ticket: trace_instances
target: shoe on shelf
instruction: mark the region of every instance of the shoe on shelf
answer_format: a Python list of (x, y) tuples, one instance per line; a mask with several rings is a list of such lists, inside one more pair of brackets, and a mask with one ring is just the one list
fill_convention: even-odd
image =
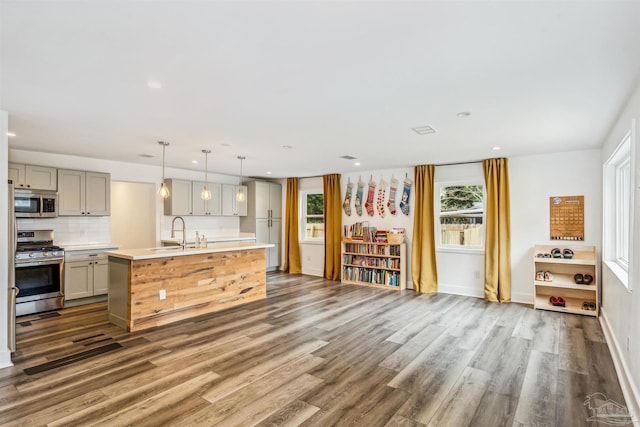
[(543, 271), (540, 271), (536, 272), (536, 281), (544, 281), (544, 273)]
[(590, 285), (593, 281), (593, 276), (592, 276), (589, 274), (585, 274), (583, 277), (583, 283), (586, 285)]
[(574, 275), (574, 280), (576, 284), (584, 284), (585, 282), (583, 274), (579, 273)]
[(564, 258), (567, 259), (572, 259), (574, 255), (574, 253), (571, 249), (565, 248), (562, 252)]
[(550, 252), (553, 258), (562, 258), (562, 254), (560, 249), (558, 248), (553, 248)]
[(553, 274), (552, 276), (551, 272), (547, 271), (548, 272), (544, 272), (544, 281), (549, 282), (553, 281)]
[(554, 296), (550, 296), (549, 300), (550, 304), (552, 304), (554, 307), (557, 303), (557, 298)]
[(565, 307), (566, 304), (564, 299), (561, 297), (557, 297), (557, 303), (554, 305), (558, 306)]

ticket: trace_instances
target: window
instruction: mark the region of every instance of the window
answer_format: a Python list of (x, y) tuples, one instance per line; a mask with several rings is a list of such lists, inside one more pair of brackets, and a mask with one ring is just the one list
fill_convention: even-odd
[(628, 277), (631, 228), (630, 216), (633, 196), (631, 172), (632, 168), (631, 143), (633, 132), (629, 132), (623, 139), (611, 157), (605, 162), (604, 175), (604, 255), (606, 263), (625, 285), (629, 287)]
[(301, 231), (302, 240), (311, 241), (324, 241), (324, 197), (322, 192), (314, 191), (310, 191), (308, 192), (303, 192), (301, 199), (302, 207), (301, 212), (302, 224), (302, 233)]
[(437, 205), (439, 221), (439, 246), (443, 248), (476, 249), (482, 249), (484, 244), (484, 185), (476, 183), (455, 184), (441, 184), (439, 188), (439, 201)]

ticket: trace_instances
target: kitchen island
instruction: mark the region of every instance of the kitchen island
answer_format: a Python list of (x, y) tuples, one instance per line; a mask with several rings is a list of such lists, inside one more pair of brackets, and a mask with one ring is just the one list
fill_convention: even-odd
[(108, 299), (110, 322), (132, 332), (167, 324), (253, 301), (266, 298), (266, 249), (274, 245), (249, 242), (212, 243), (205, 248), (170, 247), (109, 251), (105, 253), (109, 259), (109, 282)]

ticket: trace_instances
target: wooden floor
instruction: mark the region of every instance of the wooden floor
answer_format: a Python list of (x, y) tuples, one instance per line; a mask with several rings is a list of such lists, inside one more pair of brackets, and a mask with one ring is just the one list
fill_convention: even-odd
[(598, 320), (590, 317), (534, 310), (523, 305), (487, 303), (479, 299), (443, 294), (432, 296), (346, 285), (312, 277), (275, 274), (268, 277), (268, 299), (165, 327), (130, 334), (108, 323), (105, 303), (72, 308), (43, 316), (26, 316), (18, 319), (18, 350), (14, 356), (15, 367), (0, 370), (0, 425), (214, 426), (289, 425), (321, 426), (340, 425), (371, 426), (595, 426), (584, 403), (587, 396), (598, 392), (619, 403), (625, 404)]

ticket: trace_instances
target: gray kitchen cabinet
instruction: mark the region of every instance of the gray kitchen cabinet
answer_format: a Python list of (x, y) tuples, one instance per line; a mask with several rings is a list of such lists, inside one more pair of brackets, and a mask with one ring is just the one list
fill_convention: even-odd
[(110, 174), (106, 173), (58, 169), (58, 181), (59, 205), (58, 214), (62, 216), (110, 216)]
[(252, 181), (247, 183), (247, 216), (240, 219), (240, 232), (246, 232), (255, 233), (256, 237), (256, 242), (273, 244), (275, 247), (267, 249), (267, 270), (271, 271), (280, 267), (280, 257), (282, 213), (282, 188), (280, 184), (276, 183), (261, 181)]
[(164, 200), (164, 215), (193, 215), (193, 207), (192, 203), (193, 197), (193, 188), (192, 181), (188, 180), (174, 179), (166, 179), (165, 182), (170, 192), (170, 197)]
[(222, 184), (222, 200), (221, 207), (223, 216), (238, 216), (243, 217), (247, 215), (247, 197), (243, 202), (237, 201), (236, 195), (239, 188), (242, 188), (247, 196), (247, 187), (238, 185), (228, 184)]
[(83, 253), (71, 255), (66, 255), (64, 268), (65, 272), (64, 285), (65, 300), (73, 300), (102, 295), (106, 295), (108, 291), (108, 258), (102, 253), (97, 252), (93, 253)]
[(208, 183), (207, 186), (211, 193), (211, 200), (204, 200), (200, 197), (205, 184), (204, 182), (196, 181), (192, 181), (192, 215), (218, 216), (222, 214), (221, 205), (221, 184)]
[(16, 188), (47, 190), (57, 190), (57, 169), (49, 167), (33, 165), (29, 165), (14, 163), (8, 163), (8, 179), (13, 180), (14, 186)]

